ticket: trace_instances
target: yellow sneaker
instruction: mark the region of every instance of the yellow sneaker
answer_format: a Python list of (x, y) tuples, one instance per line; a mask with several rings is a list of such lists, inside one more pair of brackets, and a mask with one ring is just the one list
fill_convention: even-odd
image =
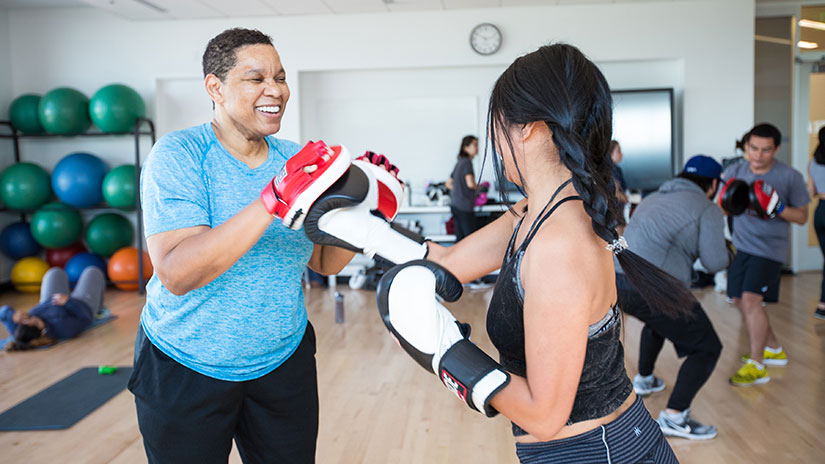
[[(774, 353), (766, 349), (763, 352), (763, 364), (767, 365), (778, 366), (786, 366), (788, 363), (788, 358), (784, 349), (780, 349), (780, 353)], [(748, 354), (744, 354), (740, 357), (742, 362), (746, 362), (751, 359)]]
[(732, 385), (737, 386), (751, 386), (757, 384), (761, 384), (769, 382), (770, 378), (765, 367), (759, 368), (754, 360), (748, 360), (729, 380)]

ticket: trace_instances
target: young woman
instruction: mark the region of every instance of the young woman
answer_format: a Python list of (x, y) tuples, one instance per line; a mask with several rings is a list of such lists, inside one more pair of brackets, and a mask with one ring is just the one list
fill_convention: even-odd
[(447, 182), (447, 186), (451, 191), (451, 212), (455, 221), (455, 228), (456, 242), (461, 240), (472, 233), (478, 228), (477, 221), (474, 211), (476, 191), (478, 186), (474, 176), (472, 160), (479, 152), (478, 140), (475, 136), (470, 135), (463, 137), (458, 155), (458, 160)]
[[(518, 184), (527, 196), (499, 219), (449, 249), (430, 244), (427, 258), (449, 271), (464, 283), (501, 268), (489, 309), (486, 328), (500, 355), (500, 365), (494, 369), (465, 343), (461, 348), (477, 354), (447, 360), (450, 350), (440, 353), (439, 378), (470, 405), (489, 414), (497, 411), (512, 420), (518, 458), (525, 463), (671, 463), (678, 462), (655, 421), (635, 394), (625, 370), (613, 257), (617, 257), (629, 281), (652, 306), (675, 315), (690, 307), (693, 298), (685, 286), (628, 250), (626, 241), (616, 233), (619, 217), (610, 151), (613, 104), (607, 82), (597, 67), (572, 45), (558, 44), (543, 47), (516, 60), (495, 83), (489, 106), (490, 141), (495, 151), (497, 175)], [(388, 293), (379, 292), (379, 308), (389, 307), (388, 324), (404, 348), (415, 358), (420, 331), (393, 314), (393, 281), (387, 280)], [(446, 378), (452, 362), (452, 372), (471, 371), (478, 375), (480, 365), (491, 372), (502, 368), (510, 378), (480, 394), (478, 390), (488, 377), (477, 376), (465, 384), (458, 376)], [(435, 289), (445, 289), (443, 278)]]
[(0, 320), (14, 337), (14, 341), (6, 346), (6, 350), (23, 350), (50, 345), (62, 340), (73, 338), (91, 326), (102, 304), (106, 284), (104, 275), (100, 269), (90, 266), (81, 273), (74, 290), (70, 290), (68, 275), (62, 268), (51, 268), (44, 276), (41, 287), (40, 303), (27, 312), (18, 311), (6, 305), (0, 308)]

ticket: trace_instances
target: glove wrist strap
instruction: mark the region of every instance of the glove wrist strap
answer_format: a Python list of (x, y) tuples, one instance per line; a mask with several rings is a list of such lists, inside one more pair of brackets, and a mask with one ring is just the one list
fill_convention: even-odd
[(439, 365), (439, 378), (446, 387), (473, 409), (491, 418), (499, 413), (489, 404), (492, 397), (509, 383), (510, 376), (502, 367), (474, 344), (465, 338), (452, 345), (441, 358)]
[(283, 210), (283, 206), (286, 206), (280, 200), (275, 190), (272, 182), (269, 182), (261, 192), (260, 197), (265, 208), (270, 215), (281, 217)]

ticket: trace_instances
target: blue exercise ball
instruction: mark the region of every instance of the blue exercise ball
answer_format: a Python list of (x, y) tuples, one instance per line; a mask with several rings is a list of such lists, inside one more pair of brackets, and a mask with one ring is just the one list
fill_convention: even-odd
[(68, 276), (70, 284), (73, 286), (78, 280), (81, 274), (87, 267), (92, 266), (98, 267), (102, 271), (105, 277), (107, 270), (107, 264), (103, 258), (95, 254), (86, 252), (84, 253), (80, 253), (74, 256), (66, 263), (65, 270)]
[(53, 191), (62, 202), (75, 207), (91, 207), (99, 204), (103, 201), (102, 190), (103, 180), (109, 169), (105, 163), (95, 155), (80, 152), (67, 155), (58, 162), (53, 171), (51, 181)]
[(40, 246), (35, 240), (31, 232), (29, 223), (22, 222), (13, 223), (5, 227), (0, 234), (0, 250), (6, 256), (13, 260), (19, 260), (25, 257), (35, 256), (39, 254), (41, 250)]

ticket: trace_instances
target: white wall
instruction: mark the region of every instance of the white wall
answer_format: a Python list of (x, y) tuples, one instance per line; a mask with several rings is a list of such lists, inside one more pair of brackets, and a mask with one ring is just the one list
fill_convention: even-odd
[[(10, 39), (8, 10), (0, 9), (0, 119), (7, 120), (6, 110), (9, 106), (13, 97), (12, 86), (12, 78), (10, 68)], [(13, 162), (13, 146), (11, 140), (0, 140), (0, 169), (4, 168)], [(5, 134), (10, 133), (6, 127), (1, 127), (0, 133)]]
[[(356, 156), (367, 149), (388, 155), (399, 168), (401, 178), (412, 186), (412, 194), (423, 195), (428, 183), (445, 181), (453, 169), (462, 137), (469, 134), (483, 139), (489, 93), (495, 80), (503, 70), (503, 66), (464, 67), (387, 70), (305, 72), (299, 77), (302, 91), (301, 108), (301, 139), (323, 138), (326, 142), (344, 143)], [(485, 180), (493, 180), (492, 168), (488, 164), (482, 175)], [(475, 158), (475, 175), (480, 175), (482, 157)]]
[[(301, 140), (318, 138), (343, 144), (357, 154), (367, 149), (388, 154), (400, 169), (402, 178), (413, 187), (413, 204), (427, 203), (422, 198), (428, 183), (442, 181), (448, 177), (455, 163), (459, 142), (464, 135), (471, 134), (483, 138), (490, 91), (506, 65), (452, 67), (302, 72), (300, 76), (301, 100)], [(654, 60), (598, 63), (614, 89), (668, 87), (682, 90), (684, 69), (681, 60)], [(474, 159), (475, 174), (495, 186), (492, 159), (488, 158), (482, 170), (483, 155)], [(191, 89), (198, 87), (198, 96), (192, 106), (203, 99), (200, 81), (192, 80)], [(179, 89), (178, 94), (191, 94), (191, 90)], [(677, 115), (682, 111), (677, 104)]]
[[(0, 9), (0, 119), (8, 119), (4, 109), (9, 108), (12, 98), (12, 91), (10, 67), (9, 19), (7, 10)], [(11, 139), (0, 139), (0, 170), (13, 163), (13, 147)], [(8, 277), (13, 263), (4, 256), (0, 255), (0, 282), (8, 281)], [(11, 222), (15, 222), (17, 218), (10, 215), (0, 215), (0, 230)], [(9, 132), (6, 127), (1, 127), (0, 133), (8, 134)]]
[(8, 10), (0, 9), (0, 108), (7, 108), (11, 100), (11, 84), (10, 61), (10, 48), (9, 25)]
[[(245, 20), (126, 21), (92, 9), (16, 10), (10, 11), (12, 91), (15, 95), (26, 92), (42, 92), (59, 85), (71, 85), (89, 94), (107, 83), (118, 81), (133, 86), (145, 97), (152, 113), (157, 79), (200, 77), (200, 56), (207, 40), (229, 26), (257, 27), (273, 36), (284, 61), (293, 93), (281, 134), (283, 138), (300, 139), (300, 87), (297, 72), (310, 71), (477, 66), (505, 66), (517, 56), (550, 41), (562, 40), (575, 44), (599, 64), (671, 60), (682, 64), (684, 123), (683, 141), (685, 153), (728, 154), (732, 140), (750, 126), (753, 118), (753, 0), (706, 1), (702, 2), (665, 1), (658, 3), (609, 4), (350, 15), (250, 18)], [(468, 33), (475, 24), (486, 21), (497, 23), (504, 35), (503, 49), (491, 57), (482, 57), (469, 50)], [(644, 73), (635, 74), (640, 81), (645, 79)], [(619, 87), (635, 86), (633, 81)]]
[[(146, 100), (149, 113), (166, 131), (177, 124), (208, 119), (208, 100), (195, 104), (201, 77), (200, 59), (207, 40), (226, 28), (238, 26), (258, 28), (273, 36), (287, 71), (292, 93), (280, 137), (302, 141), (310, 136), (301, 126), (302, 73), (392, 70), (390, 71), (469, 68), (503, 69), (518, 56), (554, 40), (575, 44), (601, 66), (612, 87), (622, 89), (665, 86), (676, 88), (676, 102), (683, 124), (677, 132), (677, 153), (705, 153), (719, 157), (729, 154), (733, 141), (753, 124), (753, 34), (754, 0), (661, 1), (651, 2), (417, 12), (168, 21), (127, 21), (91, 8), (19, 10), (9, 11), (11, 89), (13, 96), (28, 92), (44, 93), (57, 86), (73, 86), (89, 95), (110, 82), (122, 82), (135, 88)], [(50, 166), (68, 152), (84, 149), (103, 156), (112, 166), (132, 160), (131, 145), (128, 141), (93, 141), (88, 138), (25, 142), (24, 156)], [(468, 35), (473, 26), (481, 22), (493, 22), (504, 32), (502, 50), (490, 57), (479, 56), (470, 49)], [(427, 144), (425, 135), (412, 133), (410, 143)], [(483, 123), (479, 123), (476, 133), (483, 135)], [(481, 102), (479, 116), (484, 113), (486, 102)]]

